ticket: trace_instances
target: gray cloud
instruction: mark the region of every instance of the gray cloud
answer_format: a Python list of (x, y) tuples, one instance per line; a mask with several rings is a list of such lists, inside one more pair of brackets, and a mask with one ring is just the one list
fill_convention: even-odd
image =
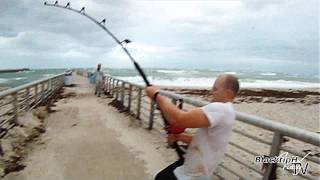
[[(318, 2), (314, 0), (306, 2), (301, 0), (283, 1), (270, 0), (264, 1), (243, 0), (235, 1), (141, 1), (128, 0), (114, 1), (94, 0), (78, 1), (72, 0), (71, 6), (78, 9), (86, 5), (87, 13), (99, 19), (106, 18), (108, 27), (121, 39), (129, 38), (133, 41), (132, 46), (128, 46), (138, 61), (145, 67), (195, 67), (199, 68), (216, 67), (233, 67), (235, 62), (241, 62), (245, 59), (256, 67), (267, 68), (269, 62), (278, 62), (282, 66), (286, 65), (297, 66), (302, 63), (307, 64), (301, 68), (315, 67), (319, 60), (319, 31)], [(42, 0), (0, 0), (0, 64), (1, 68), (22, 66), (39, 68), (52, 67), (78, 67), (93, 66), (99, 61), (113, 67), (132, 67), (122, 52), (117, 49), (113, 40), (91, 22), (76, 14), (60, 9), (44, 6)], [(66, 0), (58, 2), (66, 5)], [(246, 65), (238, 64), (238, 67)]]

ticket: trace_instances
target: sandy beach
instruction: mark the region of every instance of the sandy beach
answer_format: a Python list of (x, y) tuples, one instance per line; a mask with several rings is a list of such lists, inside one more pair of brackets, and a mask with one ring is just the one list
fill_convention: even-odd
[[(316, 88), (308, 89), (258, 89), (241, 89), (237, 98), (235, 99), (234, 104), (237, 111), (244, 112), (255, 115), (286, 124), (300, 128), (306, 129), (315, 132), (320, 132), (320, 119), (319, 121), (320, 113), (320, 104), (320, 89), (314, 89)], [(178, 93), (187, 96), (207, 101), (210, 101), (210, 97), (207, 95), (210, 94), (209, 89), (179, 88), (172, 88), (164, 87), (164, 89)]]

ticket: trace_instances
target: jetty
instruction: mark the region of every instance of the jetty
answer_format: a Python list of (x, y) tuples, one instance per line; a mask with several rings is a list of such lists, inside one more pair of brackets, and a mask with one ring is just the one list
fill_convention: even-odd
[(11, 73), (25, 71), (30, 71), (30, 69), (28, 68), (23, 68), (19, 69), (3, 69), (1, 70), (0, 68), (0, 73)]
[[(94, 85), (90, 84), (86, 72), (77, 71), (72, 73), (72, 85), (64, 86), (65, 74), (61, 74), (0, 92), (0, 140), (1, 144), (0, 153), (2, 163), (8, 166), (0, 166), (0, 172), (4, 179), (77, 179), (81, 180), (90, 179), (152, 179), (154, 174), (176, 160), (176, 155), (174, 151), (167, 147), (161, 116), (156, 104), (144, 95), (144, 86), (121, 80), (110, 76), (105, 77), (104, 94), (100, 99), (94, 95)], [(280, 179), (319, 179), (320, 158), (315, 152), (320, 152), (320, 134), (241, 112), (237, 112), (233, 133), (224, 161), (213, 175), (213, 179), (272, 179), (276, 177)], [(275, 157), (285, 153), (302, 158), (301, 165), (308, 163), (308, 172), (294, 174), (294, 169), (286, 168), (287, 164), (279, 163), (267, 163), (256, 162), (257, 158), (262, 156)], [(210, 103), (167, 91), (159, 91), (162, 95), (170, 99), (174, 103), (182, 99), (184, 111)], [(187, 129), (187, 133), (193, 134), (195, 130)], [(304, 148), (311, 149), (307, 152), (303, 152)], [(17, 140), (19, 136), (24, 140)], [(32, 130), (26, 128), (32, 126)]]

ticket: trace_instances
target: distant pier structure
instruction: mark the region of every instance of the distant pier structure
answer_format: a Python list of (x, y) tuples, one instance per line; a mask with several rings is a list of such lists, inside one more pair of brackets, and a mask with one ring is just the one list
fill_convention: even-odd
[(0, 73), (11, 73), (25, 71), (30, 71), (30, 69), (28, 68), (23, 68), (19, 69), (3, 69), (1, 70), (0, 68)]

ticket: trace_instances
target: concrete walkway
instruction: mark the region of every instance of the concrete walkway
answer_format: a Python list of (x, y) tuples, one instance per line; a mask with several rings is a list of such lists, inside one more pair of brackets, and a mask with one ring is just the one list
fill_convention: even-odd
[(135, 180), (152, 179), (152, 175), (175, 159), (175, 153), (165, 148), (164, 138), (161, 135), (154, 132), (149, 132), (138, 125), (135, 120), (117, 112), (113, 107), (107, 106), (111, 100), (104, 97), (98, 98), (93, 95), (93, 86), (88, 83), (86, 78), (78, 76), (74, 76), (75, 87), (65, 88), (64, 94), (74, 94), (74, 96), (64, 99), (59, 100), (54, 108), (56, 112), (51, 114), (46, 121), (47, 132), (42, 135), (40, 143), (37, 143), (26, 159), (26, 168), (19, 172), (9, 174), (3, 179), (12, 180), (33, 180), (37, 179), (46, 180), (87, 180), (91, 179), (100, 180), (127, 180), (125, 179)]

